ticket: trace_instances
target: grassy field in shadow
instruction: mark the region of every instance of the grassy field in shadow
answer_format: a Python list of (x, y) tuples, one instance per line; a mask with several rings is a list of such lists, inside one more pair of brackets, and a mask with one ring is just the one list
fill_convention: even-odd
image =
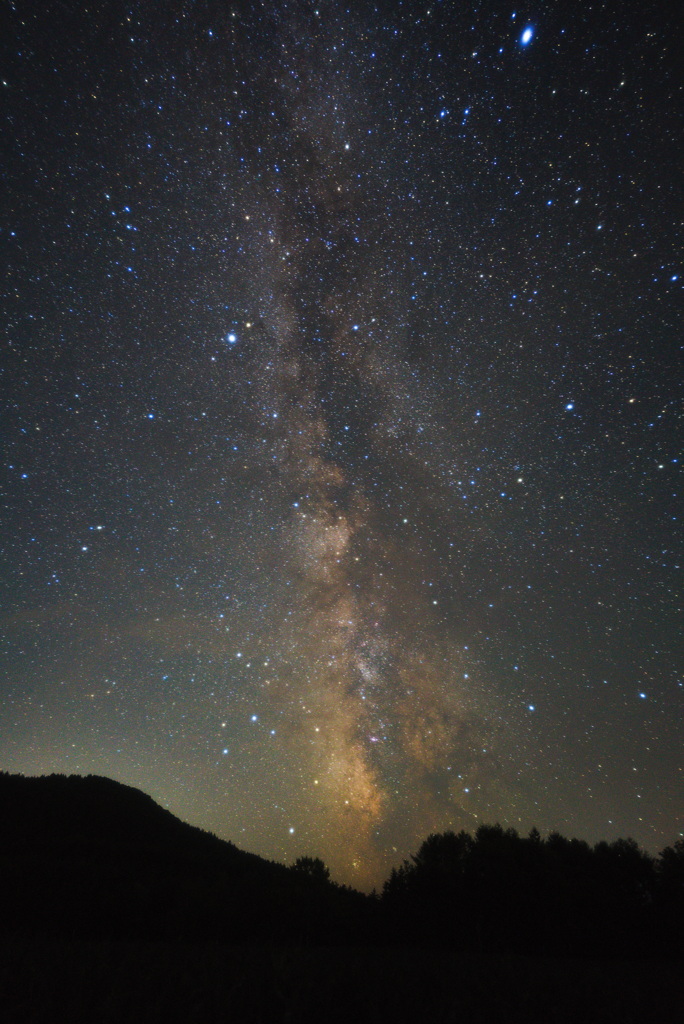
[(255, 1024), (380, 1022), (448, 1024), (459, 1022), (574, 1024), (579, 1021), (606, 1024), (657, 1024), (679, 1020), (684, 999), (681, 965), (675, 962), (625, 961), (527, 957), (471, 957), (447, 951), (394, 948), (330, 948), (246, 947), (211, 944), (44, 942), (0, 943), (0, 985), (3, 1019), (14, 1024), (95, 1024), (167, 1024), (178, 1021), (187, 1024)]

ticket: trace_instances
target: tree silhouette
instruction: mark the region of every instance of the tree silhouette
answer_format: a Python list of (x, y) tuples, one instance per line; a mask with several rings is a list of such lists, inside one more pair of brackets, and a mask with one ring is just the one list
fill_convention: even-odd
[(296, 874), (310, 878), (319, 882), (330, 882), (330, 871), (323, 861), (319, 858), (315, 857), (304, 856), (297, 859), (292, 866), (291, 870)]

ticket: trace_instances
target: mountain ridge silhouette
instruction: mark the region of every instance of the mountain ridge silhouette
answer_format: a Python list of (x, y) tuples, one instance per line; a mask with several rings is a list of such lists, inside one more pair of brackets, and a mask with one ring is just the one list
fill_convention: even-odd
[(36, 932), (85, 938), (208, 939), (219, 941), (283, 941), (294, 936), (305, 941), (325, 941), (345, 936), (369, 901), (366, 896), (328, 881), (323, 872), (315, 874), (266, 860), (179, 819), (140, 790), (101, 776), (52, 776), (30, 777), (0, 773), (0, 856), (5, 869), (0, 876), (0, 898), (5, 909), (0, 922), (0, 934)]

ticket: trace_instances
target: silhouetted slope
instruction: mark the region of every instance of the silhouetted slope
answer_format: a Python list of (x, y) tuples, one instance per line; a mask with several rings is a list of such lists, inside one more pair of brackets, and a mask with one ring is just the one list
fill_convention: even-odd
[(0, 899), (3, 910), (0, 927), (5, 933), (42, 934), (80, 938), (211, 939), (225, 941), (301, 940), (334, 941), (348, 937), (367, 901), (363, 896), (258, 857), (178, 819), (140, 791), (103, 777), (56, 776), (29, 778), (0, 774)]
[(20, 852), (41, 846), (62, 847), (80, 843), (168, 845), (176, 849), (234, 856), (236, 860), (257, 862), (260, 858), (244, 852), (204, 831), (181, 821), (140, 790), (101, 776), (54, 775), (35, 778), (0, 773), (0, 839), (5, 850)]

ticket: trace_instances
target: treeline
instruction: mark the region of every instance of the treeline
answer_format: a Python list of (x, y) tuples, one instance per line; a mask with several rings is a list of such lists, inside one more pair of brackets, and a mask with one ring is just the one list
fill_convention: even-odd
[(609, 956), (678, 955), (684, 953), (684, 840), (662, 851), (656, 859), (646, 854), (631, 838), (591, 845), (553, 833), (543, 840), (536, 828), (526, 837), (497, 825), (480, 827), (475, 834), (446, 832), (429, 836), (416, 855), (393, 872), (384, 886), (381, 902), (386, 925), (398, 940), (451, 946), (463, 951), (524, 954)]

